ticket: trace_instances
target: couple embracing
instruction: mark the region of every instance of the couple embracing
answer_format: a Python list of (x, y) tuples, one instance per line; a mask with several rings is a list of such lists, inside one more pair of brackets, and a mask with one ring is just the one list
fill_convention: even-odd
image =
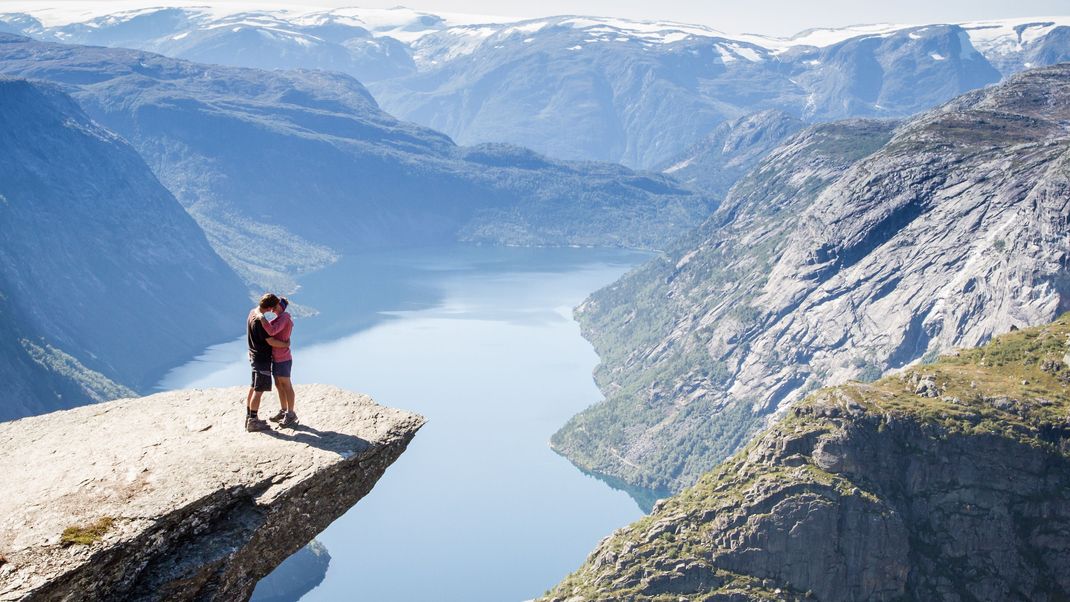
[[(247, 396), (246, 431), (266, 430), (270, 425), (257, 416), (262, 394), (272, 390), (272, 378), (278, 390), (280, 409), (270, 420), (285, 428), (297, 426), (299, 420), (294, 412), (295, 394), (290, 377), (292, 364), (292, 358), (289, 347), (293, 324), (292, 318), (286, 310), (289, 303), (285, 297), (281, 298), (269, 292), (260, 298), (258, 305), (251, 310), (247, 318), (247, 334), (250, 362), (252, 366), (252, 380)], [(276, 316), (269, 321), (265, 316), (268, 311)]]

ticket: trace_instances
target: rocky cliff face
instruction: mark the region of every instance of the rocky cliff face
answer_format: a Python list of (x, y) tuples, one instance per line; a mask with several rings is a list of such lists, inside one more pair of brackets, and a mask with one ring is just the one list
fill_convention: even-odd
[(734, 184), (760, 162), (769, 152), (777, 147), (789, 136), (805, 127), (804, 122), (782, 111), (767, 110), (750, 114), (735, 120), (721, 123), (702, 141), (658, 168), (661, 172), (671, 175), (687, 185), (703, 191), (717, 199), (723, 199)]
[(383, 472), (404, 450), (424, 421), (423, 417), (376, 405), (368, 397), (321, 385), (298, 386), (302, 407), (302, 425), (292, 430), (246, 433), (243, 426), (242, 388), (168, 392), (141, 399), (126, 399), (0, 424), (0, 436), (9, 455), (0, 483), (6, 493), (0, 504), (0, 600), (246, 600), (261, 579), (370, 491)]
[(582, 567), (545, 599), (560, 602), (675, 600), (733, 601), (758, 600), (1065, 600), (1070, 594), (1070, 376), (1070, 317), (1070, 313), (1048, 326), (1011, 333), (977, 349), (958, 352), (870, 384), (853, 383), (818, 391), (786, 411), (778, 422), (726, 462), (679, 495), (659, 503), (653, 514), (605, 539)]
[(210, 247), (203, 233), (130, 145), (86, 116), (73, 100), (51, 85), (0, 78), (0, 252), (0, 317), (5, 361), (0, 369), (12, 391), (0, 409), (0, 420), (126, 395), (155, 381), (169, 367), (235, 331), (232, 317), (243, 309), (248, 297), (239, 278)]
[(1044, 323), (1070, 307), (1070, 134), (1065, 125), (1070, 115), (1070, 67), (1063, 65), (1027, 72), (999, 86), (969, 94), (898, 126), (889, 137), (890, 124), (839, 123), (807, 130), (790, 139), (737, 185), (722, 206), (691, 239), (592, 297), (577, 311), (584, 329), (604, 361), (596, 375), (608, 399), (581, 414), (554, 436), (553, 445), (581, 466), (648, 486), (684, 487), (740, 445), (763, 417), (819, 386), (858, 378), (872, 380), (886, 371), (958, 346), (975, 345), (1014, 325)]

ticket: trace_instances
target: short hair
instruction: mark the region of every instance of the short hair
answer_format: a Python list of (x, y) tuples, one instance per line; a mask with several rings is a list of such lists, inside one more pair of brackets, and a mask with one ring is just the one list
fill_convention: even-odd
[(275, 294), (271, 293), (266, 293), (259, 299), (259, 309), (263, 311), (274, 307), (279, 304), (279, 299)]

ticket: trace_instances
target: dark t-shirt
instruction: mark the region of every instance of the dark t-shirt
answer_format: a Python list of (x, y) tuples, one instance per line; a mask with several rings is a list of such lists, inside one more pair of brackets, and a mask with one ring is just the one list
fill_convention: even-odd
[(250, 313), (247, 319), (247, 337), (250, 361), (253, 365), (266, 364), (270, 365), (272, 354), (272, 348), (267, 342), (269, 336), (256, 316), (256, 312), (254, 308)]

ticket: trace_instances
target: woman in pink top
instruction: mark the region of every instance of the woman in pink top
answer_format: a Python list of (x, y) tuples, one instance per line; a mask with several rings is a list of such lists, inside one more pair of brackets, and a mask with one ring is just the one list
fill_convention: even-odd
[[(289, 347), (272, 347), (272, 360), (271, 369), (277, 389), (281, 407), (278, 413), (268, 419), (279, 423), (281, 427), (290, 427), (298, 424), (298, 418), (294, 412), (295, 394), (291, 380), (292, 356)], [(269, 321), (265, 318), (261, 317), (261, 323), (268, 335), (281, 341), (289, 342), (292, 334), (293, 322), (291, 316), (286, 310), (289, 301), (284, 297), (279, 302), (276, 317)]]

